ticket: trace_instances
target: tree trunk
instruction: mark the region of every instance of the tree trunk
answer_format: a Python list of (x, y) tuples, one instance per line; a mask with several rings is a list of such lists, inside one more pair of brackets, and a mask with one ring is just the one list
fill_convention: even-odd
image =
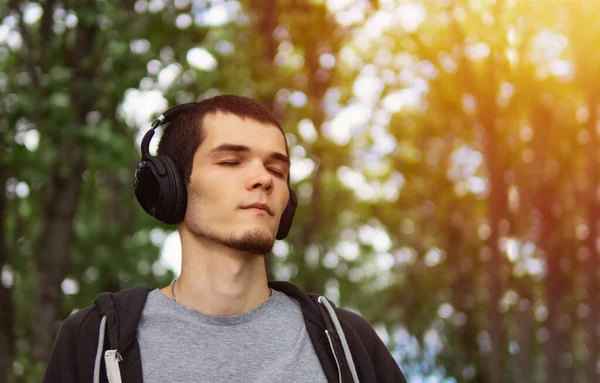
[[(0, 319), (0, 382), (7, 382), (9, 374), (12, 368), (12, 364), (14, 356), (14, 342), (15, 338), (14, 329), (14, 308), (12, 298), (12, 287), (6, 287), (0, 282)], [(8, 176), (8, 170), (4, 165), (2, 155), (0, 151), (0, 249), (0, 274), (4, 265), (10, 264), (7, 244), (6, 213), (6, 202), (4, 190)], [(3, 145), (4, 137), (0, 135), (0, 145)]]
[[(560, 383), (562, 374), (561, 363), (560, 331), (558, 325), (560, 314), (560, 306), (562, 295), (561, 287), (562, 273), (560, 269), (560, 261), (561, 255), (558, 247), (549, 246), (545, 246), (547, 268), (546, 285), (546, 303), (548, 315), (546, 321), (546, 329), (548, 333), (548, 337), (544, 345), (546, 357), (546, 382), (551, 383)], [(542, 219), (544, 226), (549, 225), (543, 232), (548, 236), (543, 234), (540, 240), (543, 242), (550, 242), (555, 230), (553, 223), (551, 218), (547, 217), (546, 213)]]
[(588, 104), (589, 118), (587, 124), (587, 129), (590, 138), (587, 147), (587, 175), (588, 179), (587, 202), (587, 225), (589, 229), (589, 234), (586, 240), (586, 246), (589, 253), (585, 262), (586, 274), (585, 290), (587, 294), (587, 303), (590, 309), (589, 314), (585, 321), (585, 328), (587, 335), (587, 345), (588, 361), (586, 367), (586, 374), (587, 382), (599, 382), (597, 364), (598, 366), (598, 326), (600, 319), (600, 311), (598, 275), (599, 257), (596, 242), (598, 235), (598, 224), (600, 220), (600, 207), (598, 201), (598, 185), (599, 181), (598, 166), (598, 152), (600, 148), (598, 136), (596, 132), (596, 125), (598, 117), (598, 97), (595, 93), (595, 89), (591, 89)]
[[(499, 383), (504, 375), (502, 367), (502, 356), (505, 349), (502, 337), (502, 320), (499, 306), (502, 290), (502, 282), (500, 272), (502, 262), (499, 248), (500, 230), (500, 221), (507, 217), (507, 190), (504, 178), (504, 166), (502, 154), (498, 152), (499, 140), (496, 126), (497, 118), (497, 108), (496, 97), (498, 89), (497, 72), (497, 52), (502, 50), (501, 37), (503, 32), (500, 23), (493, 24), (491, 39), (497, 38), (498, 43), (491, 45), (491, 50), (488, 57), (483, 75), (480, 80), (466, 54), (467, 38), (453, 10), (462, 2), (448, 2), (447, 13), (451, 21), (451, 32), (454, 36), (457, 46), (461, 47), (461, 52), (457, 73), (462, 79), (464, 86), (464, 92), (472, 94), (477, 100), (475, 117), (476, 121), (481, 124), (484, 132), (482, 150), (484, 165), (489, 177), (488, 220), (490, 234), (487, 240), (487, 248), (486, 267), (488, 296), (487, 309), (487, 331), (490, 343), (490, 350), (487, 360), (486, 380), (490, 383)], [(503, 12), (503, 1), (497, 1), (495, 7), (496, 18)], [(465, 119), (469, 121), (469, 116), (465, 114)], [(468, 3), (462, 6), (469, 7)]]
[[(108, 196), (103, 217), (104, 225), (107, 229), (105, 235), (108, 241), (113, 244), (115, 251), (120, 251), (119, 247), (122, 246), (122, 239), (132, 235), (134, 231), (131, 223), (133, 214), (132, 205), (123, 200), (123, 185), (119, 178), (119, 168), (104, 175), (98, 183), (96, 187), (104, 189)], [(101, 268), (99, 273), (102, 277), (101, 290), (106, 291), (116, 292), (125, 287), (121, 283), (119, 276), (115, 269), (108, 264)]]
[(518, 327), (519, 354), (518, 359), (519, 374), (517, 374), (517, 381), (522, 382), (533, 382), (533, 348), (535, 325), (533, 318), (533, 297), (526, 283), (522, 283), (519, 292), (520, 297), (518, 309), (518, 315), (517, 319)]
[(500, 252), (498, 247), (500, 235), (499, 225), (500, 221), (504, 216), (504, 212), (506, 205), (506, 190), (503, 179), (502, 169), (498, 163), (498, 158), (495, 147), (496, 143), (494, 139), (489, 139), (486, 148), (487, 167), (490, 174), (490, 195), (488, 203), (490, 235), (487, 242), (490, 253), (489, 259), (487, 260), (488, 290), (489, 294), (487, 312), (488, 333), (490, 340), (490, 348), (488, 378), (490, 383), (498, 383), (502, 374), (502, 350), (504, 350), (502, 339), (502, 325), (501, 314), (499, 310), (499, 304), (502, 290), (501, 286), (500, 269), (501, 265)]
[(448, 262), (449, 269), (456, 271), (456, 279), (452, 282), (453, 297), (457, 310), (465, 315), (466, 321), (459, 329), (459, 340), (466, 358), (461, 364), (475, 366), (475, 376), (468, 381), (475, 383), (481, 383), (485, 382), (485, 377), (484, 370), (481, 365), (480, 349), (477, 343), (477, 336), (478, 330), (475, 319), (476, 315), (474, 279), (476, 268), (472, 259), (464, 258), (464, 254), (472, 254), (468, 250), (464, 248), (465, 244), (473, 243), (474, 238), (472, 238), (468, 230), (465, 230), (464, 223), (453, 219), (459, 211), (454, 212), (447, 215), (450, 219), (446, 227)]
[[(308, 46), (305, 55), (308, 84), (308, 100), (315, 100), (314, 104), (309, 106), (310, 110), (309, 115), (312, 122), (320, 137), (321, 135), (321, 129), (326, 117), (321, 106), (325, 93), (329, 86), (326, 79), (325, 81), (318, 76), (319, 64), (319, 59), (318, 46)], [(322, 204), (321, 200), (322, 188), (323, 167), (318, 165), (311, 178), (312, 193), (307, 218), (301, 230), (301, 234), (299, 238), (301, 242), (299, 247), (304, 251), (315, 241), (314, 237), (323, 223)], [(301, 287), (306, 291), (318, 293), (322, 290), (320, 286), (316, 286), (306, 263), (306, 259), (303, 252), (297, 262), (299, 269), (298, 274), (302, 280)], [(311, 154), (322, 160), (322, 152), (315, 148)]]
[(487, 83), (485, 87), (481, 87), (478, 99), (478, 118), (484, 128), (484, 136), (483, 153), (484, 161), (489, 177), (490, 192), (488, 200), (488, 221), (490, 233), (487, 243), (489, 251), (489, 257), (487, 261), (488, 289), (487, 323), (491, 349), (489, 357), (488, 382), (493, 383), (500, 383), (502, 375), (502, 356), (505, 349), (502, 337), (502, 320), (499, 307), (502, 291), (502, 283), (500, 271), (502, 264), (501, 255), (499, 247), (500, 231), (500, 222), (507, 217), (507, 189), (504, 178), (504, 168), (501, 153), (498, 152), (499, 140), (496, 124), (497, 114), (496, 94), (498, 87), (496, 79), (496, 65), (495, 50), (491, 51), (487, 69)]
[[(582, 271), (573, 260), (570, 264), (570, 269), (562, 271), (565, 279), (564, 285), (568, 287), (569, 290), (565, 292), (566, 300), (566, 307), (561, 311), (570, 319), (569, 326), (561, 327), (561, 354), (561, 360), (570, 362), (569, 364), (565, 364), (563, 368), (563, 382), (576, 382), (579, 370), (574, 352), (578, 347), (579, 342), (576, 338), (575, 331), (578, 301), (576, 298), (578, 291), (577, 277), (582, 275)], [(568, 259), (570, 254), (563, 254), (564, 259)], [(568, 248), (575, 248), (570, 242)]]
[(277, 43), (274, 38), (274, 32), (277, 26), (277, 5), (275, 0), (262, 0), (262, 16), (260, 22), (259, 28), (263, 37), (263, 51), (266, 60), (273, 64), (277, 51)]
[(549, 127), (555, 122), (551, 108), (540, 100), (533, 106), (532, 123), (535, 133), (531, 144), (534, 154), (534, 160), (530, 167), (532, 198), (534, 218), (532, 234), (537, 246), (542, 250), (546, 259), (547, 271), (545, 285), (547, 317), (545, 323), (547, 338), (543, 346), (545, 361), (546, 381), (550, 383), (559, 382), (561, 378), (561, 352), (560, 331), (558, 327), (558, 321), (560, 314), (560, 306), (564, 292), (562, 283), (563, 279), (560, 262), (561, 258), (561, 235), (558, 223), (552, 211), (553, 204), (560, 201), (558, 187), (559, 179), (548, 179), (546, 175), (547, 171), (551, 138)]
[[(534, 287), (529, 278), (519, 277), (515, 275), (511, 265), (509, 281), (509, 285), (516, 291), (519, 298), (516, 310), (517, 311), (515, 321), (517, 327), (516, 338), (519, 349), (516, 362), (516, 373), (514, 376), (516, 382), (534, 382), (534, 348), (536, 325), (534, 318), (533, 306), (535, 301)], [(525, 174), (524, 179), (517, 181), (519, 185), (519, 193), (521, 201), (515, 209), (511, 209), (511, 231), (510, 236), (516, 237), (520, 236), (529, 229), (530, 224), (527, 220), (522, 218), (523, 214), (518, 210), (525, 211), (529, 211), (523, 207), (524, 202), (531, 204), (533, 199), (531, 196), (532, 192), (529, 182), (531, 177)]]
[[(76, 162), (69, 167), (71, 161), (63, 158), (64, 167), (56, 166), (50, 176), (49, 184), (43, 208), (43, 218), (42, 237), (36, 258), (37, 268), (36, 273), (37, 287), (35, 296), (33, 301), (34, 305), (30, 329), (30, 351), (32, 359), (41, 361), (46, 360), (53, 344), (58, 310), (61, 298), (61, 284), (65, 277), (68, 261), (68, 251), (73, 232), (73, 221), (80, 193), (81, 183), (81, 178), (84, 168), (82, 154), (72, 159)], [(64, 148), (76, 153), (81, 153), (71, 145)]]
[(583, 263), (585, 270), (584, 290), (586, 294), (586, 302), (589, 309), (589, 314), (584, 320), (584, 326), (586, 334), (587, 360), (584, 373), (588, 383), (600, 381), (598, 370), (599, 363), (598, 334), (600, 315), (600, 299), (598, 278), (599, 260), (600, 256), (597, 243), (600, 221), (600, 175), (598, 171), (600, 142), (598, 136), (597, 126), (599, 115), (600, 92), (595, 88), (599, 78), (595, 61), (596, 56), (590, 56), (589, 47), (597, 42), (597, 34), (591, 33), (580, 26), (595, 22), (599, 9), (595, 1), (584, 2), (583, 7), (567, 7), (570, 24), (569, 33), (570, 48), (574, 54), (575, 68), (574, 72), (576, 75), (575, 84), (584, 91), (584, 95), (587, 99), (587, 110), (589, 114), (586, 123), (586, 130), (588, 134), (588, 141), (584, 148), (587, 160), (585, 173), (587, 184), (587, 189), (583, 196), (584, 215), (589, 232), (584, 244), (587, 257)]
[[(65, 58), (67, 65), (73, 69), (73, 80), (70, 95), (74, 118), (72, 125), (64, 127), (60, 145), (60, 156), (49, 172), (49, 179), (42, 210), (42, 234), (35, 259), (37, 288), (33, 300), (33, 307), (29, 330), (29, 351), (31, 359), (35, 361), (46, 361), (54, 341), (58, 311), (61, 300), (61, 284), (65, 277), (69, 259), (69, 250), (74, 228), (74, 219), (81, 191), (82, 175), (86, 167), (85, 152), (76, 138), (76, 130), (85, 124), (87, 114), (91, 111), (98, 97), (95, 88), (94, 78), (100, 61), (92, 57), (99, 27), (94, 20), (86, 20), (82, 18), (76, 28), (74, 46)], [(95, 7), (95, 1), (89, 0), (76, 11), (88, 12)], [(58, 127), (47, 127), (52, 130)]]

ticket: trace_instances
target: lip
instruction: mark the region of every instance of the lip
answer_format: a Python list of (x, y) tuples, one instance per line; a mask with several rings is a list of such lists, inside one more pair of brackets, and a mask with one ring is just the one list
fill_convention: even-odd
[(253, 204), (246, 205), (241, 208), (244, 209), (258, 209), (263, 210), (269, 214), (271, 216), (273, 216), (273, 212), (271, 210), (268, 205), (260, 203), (251, 203)]

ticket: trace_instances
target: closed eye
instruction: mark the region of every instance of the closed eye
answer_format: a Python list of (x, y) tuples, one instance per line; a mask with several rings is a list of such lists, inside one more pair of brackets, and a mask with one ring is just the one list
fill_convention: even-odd
[(221, 165), (226, 166), (234, 166), (239, 164), (239, 162), (237, 161), (223, 161), (218, 163)]
[(283, 178), (284, 176), (284, 174), (280, 171), (278, 169), (274, 169), (273, 168), (269, 169), (269, 171), (278, 177)]

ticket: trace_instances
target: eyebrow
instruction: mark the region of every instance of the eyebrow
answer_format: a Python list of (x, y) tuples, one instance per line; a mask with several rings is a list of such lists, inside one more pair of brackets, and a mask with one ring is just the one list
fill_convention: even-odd
[[(226, 152), (247, 153), (251, 152), (251, 149), (247, 146), (243, 145), (227, 144), (223, 144), (210, 150), (209, 154), (217, 154)], [(272, 152), (269, 156), (269, 158), (278, 161), (282, 162), (290, 166), (290, 160), (288, 156), (284, 154), (277, 152)]]

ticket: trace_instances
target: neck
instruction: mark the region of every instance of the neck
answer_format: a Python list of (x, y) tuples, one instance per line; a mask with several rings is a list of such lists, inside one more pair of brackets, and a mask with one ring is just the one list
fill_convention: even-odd
[[(178, 303), (208, 315), (223, 316), (237, 315), (248, 311), (260, 305), (269, 298), (270, 292), (268, 288), (264, 257), (258, 255), (250, 254), (226, 247), (204, 238), (188, 238), (180, 232), (182, 243), (182, 263), (181, 274), (174, 286)], [(161, 290), (167, 297), (172, 297), (170, 285)]]

